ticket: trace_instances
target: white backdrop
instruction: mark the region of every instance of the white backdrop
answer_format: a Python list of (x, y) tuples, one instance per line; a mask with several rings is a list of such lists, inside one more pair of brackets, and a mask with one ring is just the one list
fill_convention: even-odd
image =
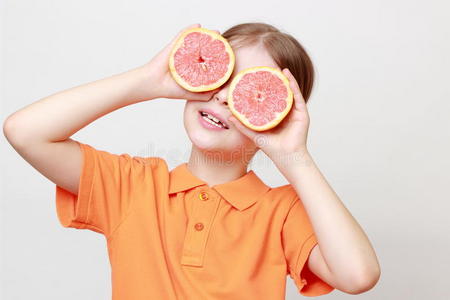
[[(2, 41), (1, 82), (1, 120), (22, 107), (58, 91), (130, 69), (146, 62), (172, 39), (181, 28), (198, 21), (203, 27), (222, 31), (237, 23), (255, 21), (267, 22), (297, 37), (311, 55), (317, 72), (317, 82), (308, 105), (311, 119), (309, 138), (310, 151), (324, 175), (367, 233), (377, 252), (382, 272), (378, 285), (367, 293), (356, 296), (360, 299), (450, 299), (448, 284), (450, 261), (449, 183), (450, 151), (449, 100), (450, 41), (449, 1), (389, 1), (227, 1), (222, 3), (207, 1), (52, 1), (48, 0), (32, 1), (5, 0), (1, 3)], [(58, 222), (55, 205), (55, 186), (18, 155), (2, 135), (0, 139), (2, 148), (1, 231), (1, 299), (13, 300), (44, 299), (110, 299), (110, 269), (104, 237), (94, 232), (63, 228)], [(171, 168), (188, 159), (189, 141), (181, 124), (184, 101), (160, 99), (129, 106), (110, 113), (77, 132), (72, 138), (110, 152), (144, 156), (158, 155), (166, 158)], [(267, 158), (259, 154), (252, 167), (268, 185), (275, 186), (287, 183)], [(287, 299), (300, 299), (293, 282), (288, 278)], [(352, 296), (336, 290), (322, 299), (347, 299)]]

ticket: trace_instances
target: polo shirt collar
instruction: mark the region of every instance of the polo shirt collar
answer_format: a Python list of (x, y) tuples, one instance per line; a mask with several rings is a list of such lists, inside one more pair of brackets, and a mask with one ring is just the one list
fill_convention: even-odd
[[(234, 207), (241, 211), (251, 206), (266, 192), (270, 189), (254, 172), (252, 169), (239, 178), (229, 182), (212, 186), (220, 195)], [(187, 167), (187, 162), (179, 165), (169, 172), (169, 194), (185, 191), (200, 186), (208, 186), (207, 183), (192, 174)]]

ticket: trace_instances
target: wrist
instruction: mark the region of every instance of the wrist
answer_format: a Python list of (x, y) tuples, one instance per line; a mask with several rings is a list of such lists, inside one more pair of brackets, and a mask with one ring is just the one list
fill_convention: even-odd
[(279, 152), (270, 156), (276, 167), (283, 173), (290, 174), (292, 169), (305, 168), (309, 168), (314, 164), (313, 159), (310, 153), (306, 147), (290, 152)]
[(127, 71), (127, 76), (131, 77), (132, 83), (132, 92), (131, 90), (130, 95), (129, 102), (135, 103), (154, 99), (158, 97), (154, 82), (155, 82), (151, 67), (147, 64), (146, 64)]

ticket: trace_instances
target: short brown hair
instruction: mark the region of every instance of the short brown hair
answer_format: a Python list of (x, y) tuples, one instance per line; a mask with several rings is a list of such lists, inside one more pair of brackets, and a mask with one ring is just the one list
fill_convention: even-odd
[(313, 86), (315, 75), (314, 67), (311, 60), (303, 46), (291, 35), (283, 32), (271, 25), (265, 23), (258, 22), (254, 23), (243, 23), (235, 25), (225, 31), (221, 35), (229, 41), (235, 47), (249, 46), (262, 43), (273, 59), (281, 69), (288, 68), (295, 78), (298, 83), (305, 102), (307, 102), (311, 94)]

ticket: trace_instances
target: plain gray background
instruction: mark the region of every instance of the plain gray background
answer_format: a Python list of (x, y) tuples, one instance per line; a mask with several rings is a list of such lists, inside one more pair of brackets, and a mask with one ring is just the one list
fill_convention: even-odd
[[(377, 286), (366, 293), (354, 297), (336, 290), (322, 299), (450, 299), (448, 288), (450, 260), (449, 185), (450, 147), (449, 100), (450, 6), (448, 1), (230, 1), (222, 2), (200, 1), (26, 1), (11, 0), (1, 2), (2, 46), (1, 77), (1, 111), (2, 123), (8, 115), (29, 104), (55, 92), (131, 69), (148, 61), (184, 27), (197, 22), (204, 27), (222, 31), (237, 23), (255, 21), (267, 22), (295, 36), (305, 47), (313, 59), (317, 73), (316, 85), (308, 105), (310, 114), (309, 149), (320, 169), (345, 204), (365, 230), (374, 246), (381, 264), (382, 274)], [(55, 204), (55, 186), (18, 155), (2, 135), (1, 228), (1, 299), (110, 299), (110, 269), (104, 237), (95, 232), (63, 228), (57, 218)], [(166, 158), (171, 168), (187, 160), (190, 145), (182, 124), (183, 100), (158, 99), (125, 107), (102, 117), (71, 137), (102, 150), (143, 156), (158, 155)], [(251, 166), (270, 187), (285, 184), (285, 180), (265, 156), (259, 155)], [(288, 276), (287, 299), (302, 299)]]

